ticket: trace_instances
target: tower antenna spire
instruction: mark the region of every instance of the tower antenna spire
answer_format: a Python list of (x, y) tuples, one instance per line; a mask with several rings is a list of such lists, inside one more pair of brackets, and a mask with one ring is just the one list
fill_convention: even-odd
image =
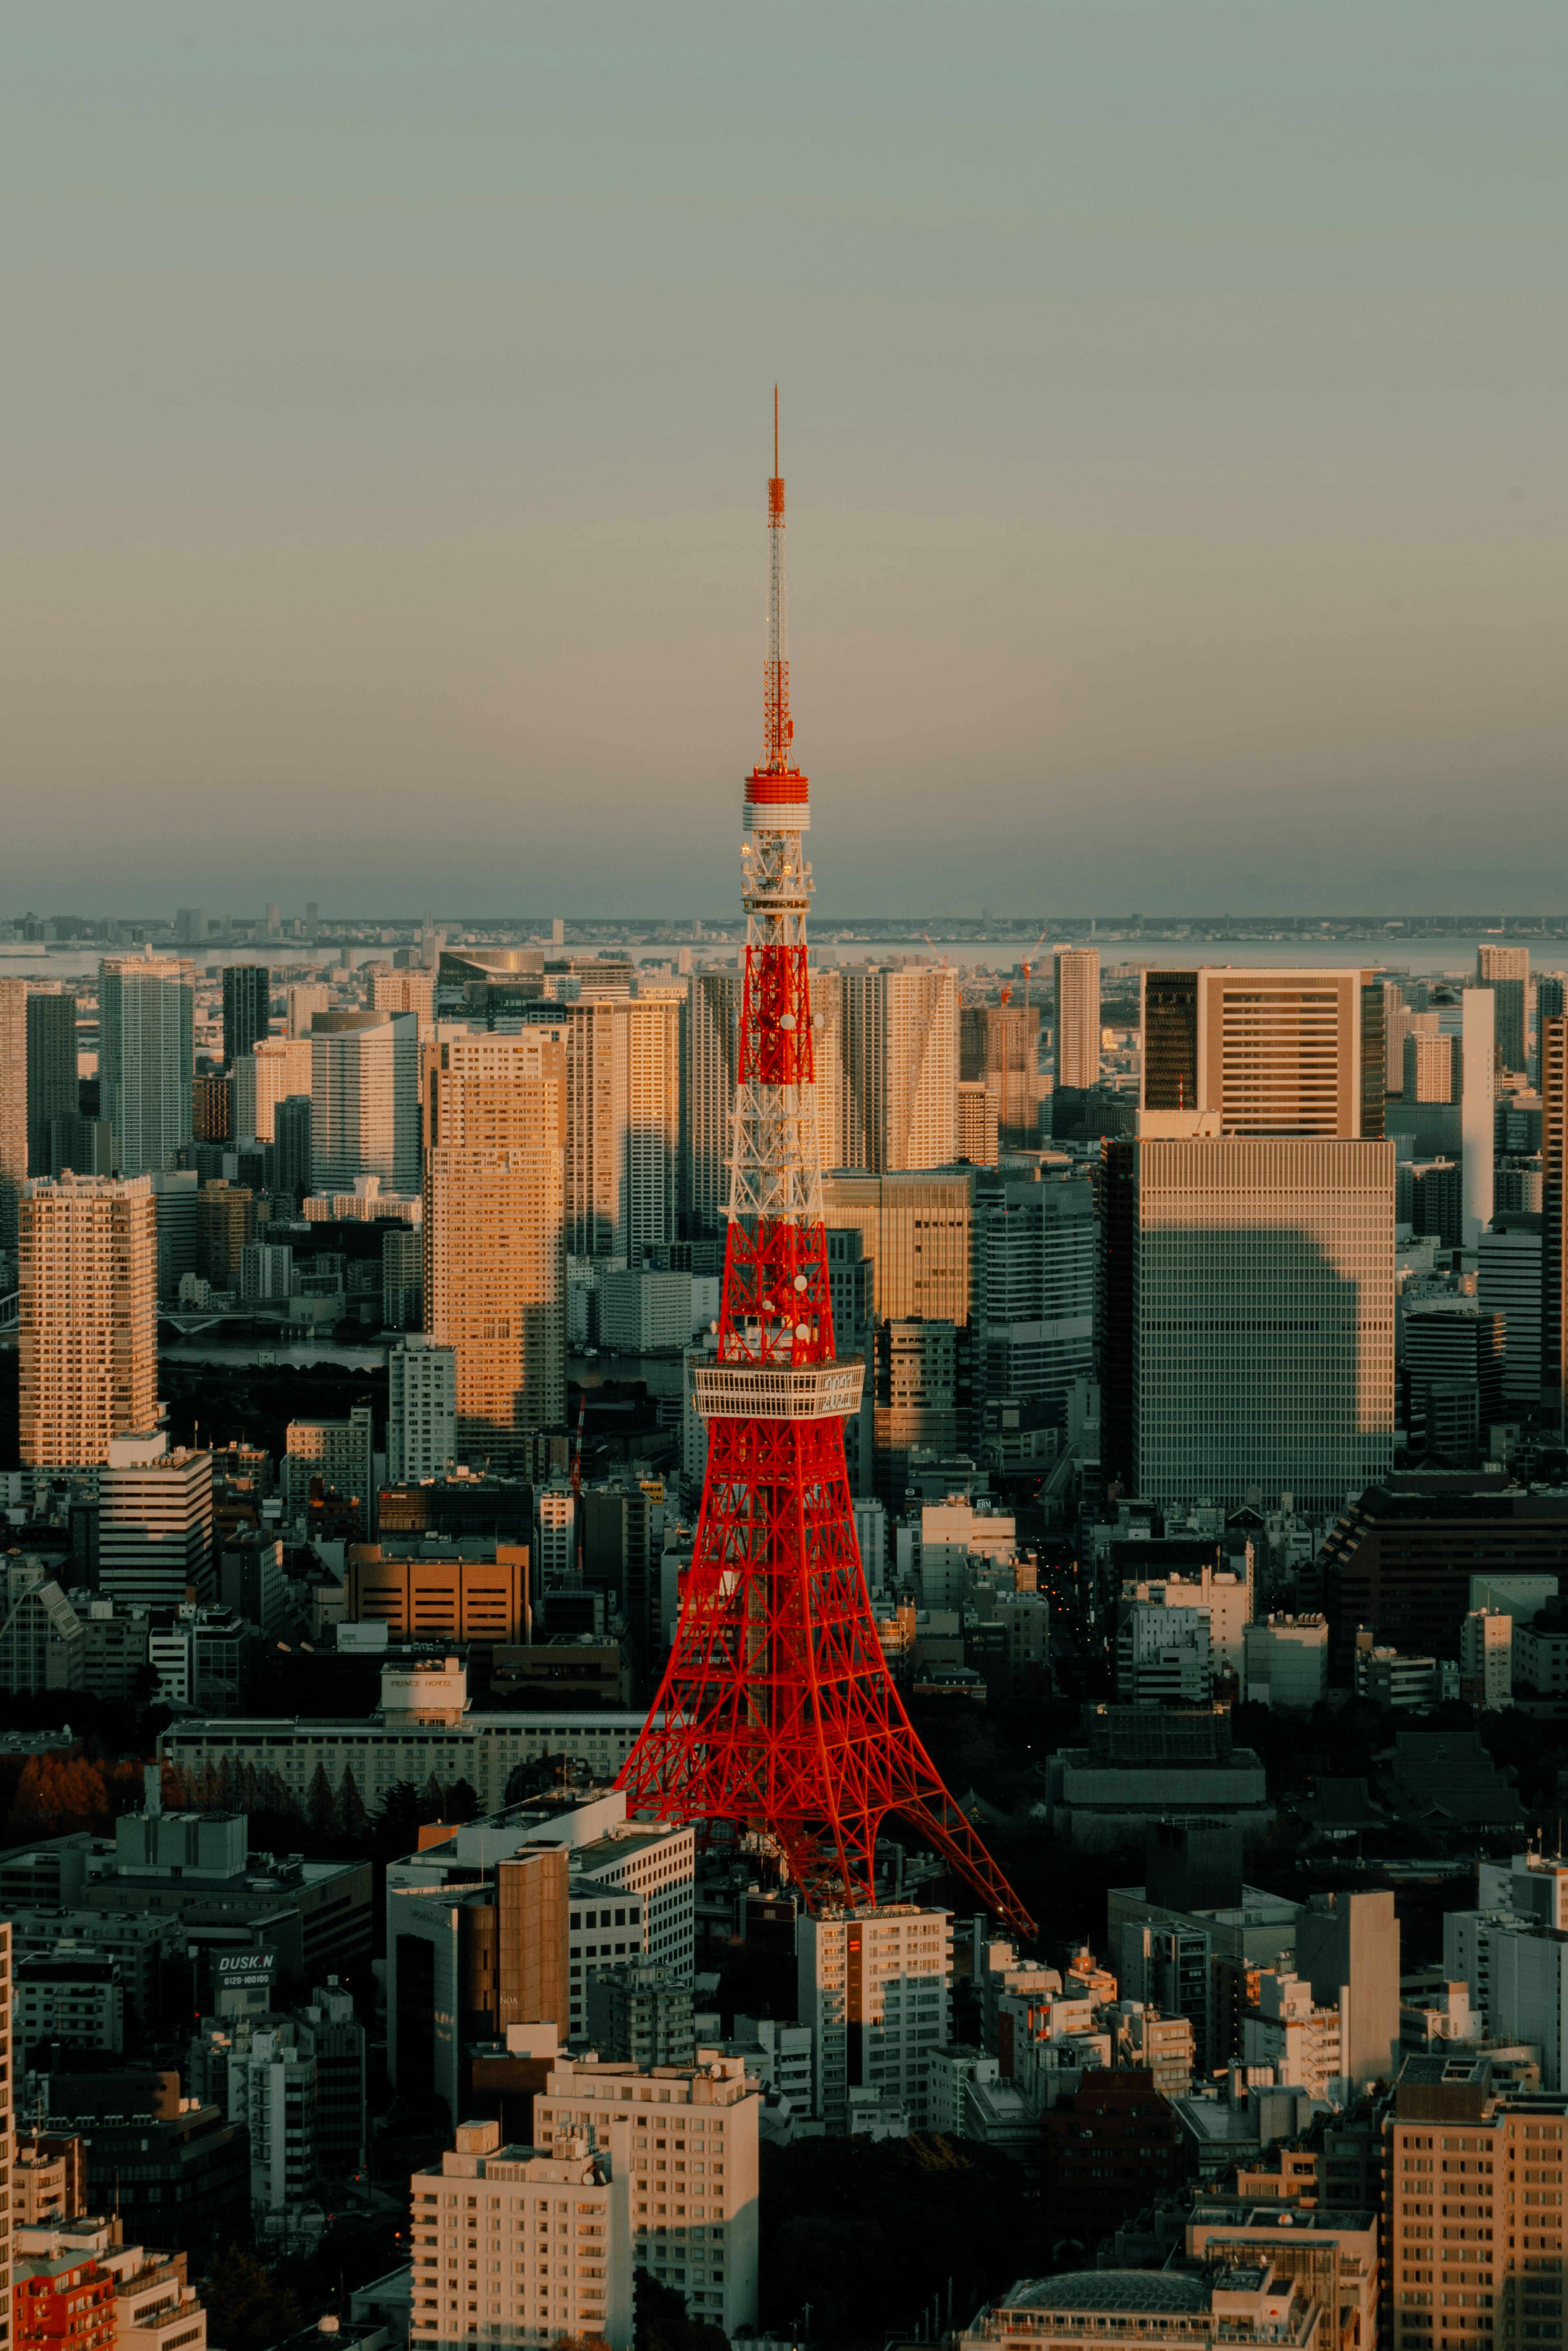
[(744, 781), (742, 896), (747, 925), (729, 1176), (725, 1260), (715, 1353), (692, 1367), (693, 1403), (710, 1428), (704, 1489), (677, 1631), (653, 1710), (618, 1779), (629, 1811), (718, 1826), (770, 1852), (811, 1907), (876, 1902), (877, 1836), (888, 1815), (899, 1815), (976, 1888), (988, 1909), (1020, 1935), (1033, 1924), (925, 1752), (891, 1677), (867, 1592), (845, 1456), (844, 1418), (859, 1408), (866, 1366), (836, 1358), (825, 1222), (806, 926), (813, 869), (803, 854), (810, 820), (808, 780), (792, 758), (784, 563), (784, 483), (778, 470), (778, 398), (774, 386), (774, 472), (768, 484), (769, 587), (764, 756)]

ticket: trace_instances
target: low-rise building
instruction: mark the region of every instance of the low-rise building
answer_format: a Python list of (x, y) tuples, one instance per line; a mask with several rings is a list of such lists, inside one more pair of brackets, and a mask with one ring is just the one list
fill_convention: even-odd
[(796, 1921), (798, 2017), (811, 2028), (815, 2065), (813, 2108), (831, 2136), (847, 2131), (849, 2089), (865, 2087), (894, 2090), (907, 2104), (918, 2127), (925, 2127), (929, 2054), (950, 2043), (952, 1970), (951, 1915), (944, 1909), (926, 1909), (913, 1903), (833, 1907)]
[(1150, 2342), (1179, 2343), (1194, 2351), (1218, 2351), (1218, 2346), (1271, 2346), (1271, 2351), (1329, 2351), (1334, 2319), (1308, 2288), (1275, 2270), (1265, 2253), (1233, 2266), (1191, 2271), (1080, 2271), (1044, 2279), (1021, 2281), (954, 2338), (958, 2351), (991, 2351), (991, 2346), (1049, 2341), (1052, 2345), (1093, 2344), (1108, 2351), (1147, 2351)]

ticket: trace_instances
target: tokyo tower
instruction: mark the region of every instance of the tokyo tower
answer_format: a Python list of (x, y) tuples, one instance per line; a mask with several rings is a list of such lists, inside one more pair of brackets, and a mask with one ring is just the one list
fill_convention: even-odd
[(808, 780), (794, 761), (786, 629), (784, 479), (780, 476), (774, 389), (774, 473), (768, 484), (769, 584), (763, 758), (744, 781), (742, 889), (747, 925), (736, 1095), (732, 1114), (727, 1240), (716, 1357), (693, 1370), (696, 1406), (710, 1425), (707, 1472), (681, 1615), (652, 1715), (619, 1776), (629, 1807), (683, 1821), (722, 1822), (768, 1842), (811, 1906), (873, 1901), (876, 1838), (886, 1817), (898, 1814), (968, 1879), (997, 1918), (1025, 1934), (1033, 1924), (936, 1773), (889, 1677), (863, 1576), (846, 1463), (843, 1419), (858, 1406), (866, 1366), (836, 1359), (824, 1219), (805, 927), (813, 870), (802, 854), (809, 820)]

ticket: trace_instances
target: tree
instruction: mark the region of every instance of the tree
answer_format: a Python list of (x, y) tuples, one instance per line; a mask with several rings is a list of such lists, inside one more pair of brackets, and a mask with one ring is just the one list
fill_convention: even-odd
[(308, 1790), (306, 1799), (306, 1814), (310, 1828), (318, 1839), (324, 1840), (331, 1836), (334, 1825), (334, 1792), (326, 1773), (324, 1763), (318, 1761)]
[(683, 2294), (640, 2270), (634, 2279), (634, 2351), (728, 2351), (727, 2337), (716, 2324), (689, 2317)]
[(461, 1779), (445, 1789), (443, 1812), (441, 1816), (445, 1823), (459, 1823), (472, 1821), (481, 1808), (478, 1792), (466, 1779)]
[(358, 1849), (363, 1845), (369, 1817), (359, 1793), (351, 1766), (346, 1766), (335, 1802), (332, 1825), (335, 1838)]
[(200, 2283), (200, 2297), (206, 2309), (210, 2342), (220, 2351), (260, 2351), (300, 2327), (303, 2315), (298, 2295), (291, 2286), (281, 2283), (253, 2254), (232, 2244), (215, 2254)]

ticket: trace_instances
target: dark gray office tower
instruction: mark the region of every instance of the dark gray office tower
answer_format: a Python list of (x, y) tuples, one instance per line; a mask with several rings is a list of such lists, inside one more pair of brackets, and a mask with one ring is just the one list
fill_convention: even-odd
[(865, 1237), (859, 1230), (829, 1228), (826, 1234), (831, 1304), (836, 1355), (840, 1361), (861, 1358), (867, 1365), (860, 1408), (845, 1422), (846, 1457), (851, 1489), (857, 1496), (870, 1496), (874, 1490), (875, 1397), (872, 1361), (875, 1343), (875, 1290), (873, 1261), (865, 1255)]
[(977, 1178), (974, 1217), (973, 1327), (975, 1401), (995, 1396), (1062, 1406), (1075, 1380), (1094, 1377), (1096, 1236), (1092, 1186), (1087, 1180), (1007, 1180), (984, 1171)]
[(231, 1073), (237, 1059), (251, 1052), (254, 1043), (269, 1035), (271, 974), (265, 965), (235, 965), (225, 968), (223, 977), (223, 1017), (224, 1063)]
[(286, 1096), (275, 1106), (273, 1180), (275, 1195), (287, 1196), (292, 1207), (311, 1186), (312, 1099), (307, 1093)]
[(46, 1176), (57, 1172), (51, 1165), (50, 1124), (57, 1118), (74, 1118), (79, 1111), (76, 1029), (77, 1003), (74, 994), (50, 995), (29, 995), (26, 1004), (26, 1097), (29, 1175)]
[(1191, 1110), (1198, 1107), (1198, 975), (1196, 971), (1148, 971), (1144, 975), (1142, 1013), (1143, 1106), (1153, 1110)]

